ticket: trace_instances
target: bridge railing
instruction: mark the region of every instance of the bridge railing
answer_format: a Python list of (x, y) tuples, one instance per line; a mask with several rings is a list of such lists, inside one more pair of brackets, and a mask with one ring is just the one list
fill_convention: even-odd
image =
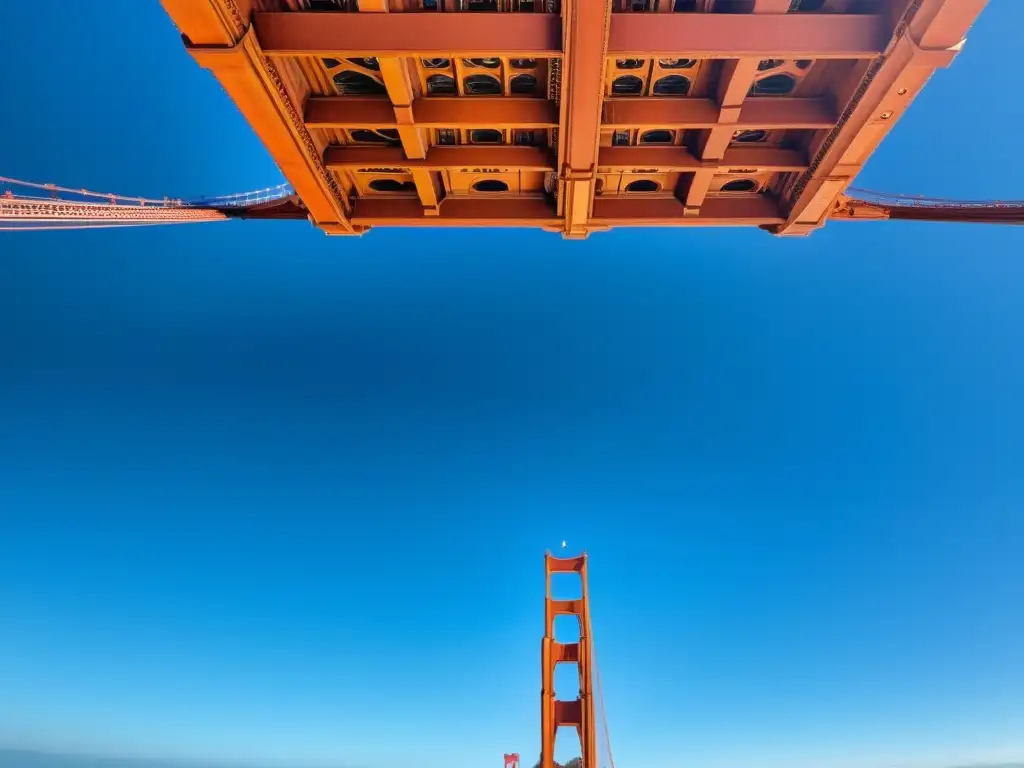
[(58, 185), (34, 182), (0, 176), (0, 195), (8, 199), (31, 201), (43, 201), (47, 200), (89, 205), (108, 205), (171, 208), (208, 208), (212, 209), (245, 208), (284, 199), (295, 194), (294, 189), (287, 183), (261, 189), (225, 195), (191, 198), (152, 198), (71, 188)]
[(992, 201), (960, 200), (932, 197), (895, 194), (859, 188), (849, 188), (846, 193), (848, 197), (883, 206), (892, 206), (930, 208), (1008, 208), (1012, 209), (1024, 208), (1024, 200)]

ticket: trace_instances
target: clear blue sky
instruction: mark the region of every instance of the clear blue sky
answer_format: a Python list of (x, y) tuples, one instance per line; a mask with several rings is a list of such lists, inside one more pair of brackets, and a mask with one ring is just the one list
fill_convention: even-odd
[[(537, 232), (375, 232), (360, 239), (328, 239), (304, 223), (249, 223), (189, 228), (2, 236), (0, 254), (0, 745), (343, 768), (498, 768), (503, 750), (537, 755), (543, 550), (562, 541), (590, 550), (595, 630), (618, 768), (898, 768), (1024, 758), (1024, 229), (916, 224), (834, 225), (804, 240), (779, 240), (757, 231), (619, 231), (578, 244)], [(280, 175), (211, 76), (194, 65), (156, 2), (113, 0), (101, 3), (0, 3), (0, 174), (105, 190), (172, 196), (231, 192), (278, 183)], [(862, 175), (860, 185), (902, 193), (1023, 198), (1024, 155), (1004, 148), (1024, 119), (1016, 88), (1024, 2), (992, 2), (953, 69), (939, 73)]]

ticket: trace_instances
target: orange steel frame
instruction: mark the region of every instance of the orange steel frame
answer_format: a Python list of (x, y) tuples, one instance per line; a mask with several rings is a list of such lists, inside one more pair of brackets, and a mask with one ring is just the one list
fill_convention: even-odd
[[(542, 743), (540, 768), (554, 768), (554, 750), (557, 728), (564, 726), (576, 727), (581, 747), (582, 768), (597, 768), (597, 755), (593, 684), (593, 649), (591, 635), (587, 580), (587, 558), (585, 554), (572, 558), (555, 558), (547, 551), (545, 558), (546, 593), (545, 598), (545, 632), (542, 642), (542, 682), (541, 705)], [(579, 686), (578, 697), (574, 700), (560, 700), (555, 698), (554, 671), (558, 663), (574, 663), (578, 666)], [(577, 573), (583, 586), (579, 598), (567, 600), (552, 598), (551, 582), (553, 573)], [(580, 631), (579, 642), (561, 643), (554, 638), (554, 623), (556, 615), (572, 615), (578, 619)]]
[[(788, 13), (792, 0), (745, 0), (745, 13), (622, 12), (620, 0), (560, 0), (558, 12), (409, 12), (410, 0), (359, 0), (357, 13), (307, 11), (308, 0), (161, 0), (197, 63), (213, 72), (277, 162), (313, 223), (329, 234), (360, 234), (372, 226), (535, 226), (576, 238), (618, 226), (758, 226), (780, 235), (801, 235), (823, 225), (850, 183), (935, 70), (950, 65), (986, 0), (828, 0), (868, 5), (870, 13)], [(556, 98), (425, 96), (414, 74), (417, 60), (429, 58), (513, 57), (558, 62)], [(686, 57), (713, 68), (715, 75), (705, 93), (677, 97), (607, 98), (610, 71), (617, 60)], [(302, 79), (303, 62), (373, 56), (387, 94), (382, 98), (319, 94)], [(766, 60), (801, 60), (843, 66), (820, 95), (750, 98), (759, 68)], [(445, 174), (476, 168), (550, 175), (550, 188), (495, 196), (455, 194), (444, 183)], [(549, 132), (549, 146), (437, 146), (430, 140), (433, 129), (535, 129)], [(359, 194), (343, 181), (364, 167), (398, 168), (413, 183), (415, 195), (377, 197)], [(669, 195), (609, 194), (600, 185), (601, 174), (632, 174), (640, 170), (680, 179)], [(601, 131), (651, 129), (682, 131), (695, 139), (669, 146), (604, 146)], [(747, 168), (774, 180), (760, 195), (730, 196), (713, 193), (716, 178)], [(797, 146), (735, 146), (737, 131), (801, 132), (807, 138)], [(339, 144), (330, 137), (356, 129), (397, 131), (394, 146)], [(709, 11), (717, 0), (695, 0)]]

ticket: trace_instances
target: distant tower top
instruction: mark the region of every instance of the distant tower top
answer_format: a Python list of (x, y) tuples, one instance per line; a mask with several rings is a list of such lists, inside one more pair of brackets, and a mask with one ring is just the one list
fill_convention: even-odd
[(520, 757), (518, 753), (514, 753), (510, 754), (504, 754), (504, 768), (520, 768)]

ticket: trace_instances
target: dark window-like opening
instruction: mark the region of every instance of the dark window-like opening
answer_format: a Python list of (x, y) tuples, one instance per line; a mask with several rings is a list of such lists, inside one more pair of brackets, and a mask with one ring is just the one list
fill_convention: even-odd
[(755, 83), (750, 92), (751, 95), (784, 95), (790, 93), (795, 88), (796, 82), (792, 76), (787, 74), (777, 74), (762, 79)]
[(750, 179), (736, 179), (728, 182), (721, 187), (721, 191), (726, 192), (750, 192), (757, 189), (757, 182)]
[(475, 129), (470, 132), (470, 142), (478, 144), (499, 144), (503, 143), (504, 139), (502, 132), (498, 130), (490, 129)]
[(541, 143), (533, 130), (517, 130), (513, 132), (513, 144), (523, 146), (533, 146)]
[(643, 82), (639, 77), (630, 75), (622, 76), (615, 79), (612, 84), (612, 95), (641, 95), (643, 88)]
[(421, 60), (423, 68), (436, 69), (448, 68), (450, 65), (450, 60), (446, 58), (425, 58)]
[(498, 8), (497, 0), (468, 0), (467, 6), (467, 10), (470, 11), (497, 12)]
[(438, 0), (422, 0), (422, 8), (425, 10), (432, 11), (437, 10), (438, 6)]
[(414, 182), (408, 181), (400, 181), (393, 179), (374, 179), (368, 185), (370, 189), (379, 192), (415, 192), (416, 188)]
[(464, 79), (463, 84), (466, 93), (472, 95), (500, 95), (502, 91), (501, 83), (495, 78), (485, 75), (473, 75)]
[(767, 131), (763, 130), (746, 130), (738, 132), (734, 137), (733, 140), (740, 143), (753, 143), (762, 142), (767, 139)]
[(672, 144), (674, 140), (674, 133), (669, 130), (660, 129), (646, 131), (641, 135), (640, 144)]
[(637, 12), (644, 12), (650, 10), (650, 0), (631, 0), (630, 6), (632, 11)]
[(656, 96), (686, 96), (690, 87), (690, 82), (688, 78), (680, 75), (670, 75), (661, 78), (655, 82), (652, 93)]
[(750, 13), (753, 9), (754, 4), (753, 0), (716, 0), (713, 11), (717, 13), (733, 14), (742, 13)]
[(511, 59), (510, 64), (513, 68), (522, 69), (534, 69), (537, 65), (537, 59)]
[(513, 77), (510, 81), (510, 92), (513, 94), (530, 94), (536, 91), (538, 83), (537, 78), (532, 75), (526, 74), (520, 74)]
[(798, 69), (803, 70), (809, 69), (813, 63), (813, 60), (795, 60), (795, 65)]
[(697, 0), (674, 0), (673, 9), (672, 7), (673, 12), (695, 12), (697, 9)]
[(661, 67), (665, 69), (687, 69), (692, 68), (696, 65), (697, 61), (692, 59), (659, 59), (658, 62)]
[(365, 58), (348, 58), (347, 60), (352, 63), (367, 69), (374, 71), (379, 71), (380, 67), (378, 60), (374, 57), (369, 57)]
[(824, 6), (826, 0), (791, 0), (789, 11), (790, 13), (797, 12), (813, 12), (821, 10)]
[(373, 95), (386, 95), (387, 91), (384, 85), (370, 76), (359, 72), (349, 71), (343, 71), (332, 77), (336, 87), (341, 94), (358, 96)]
[(439, 74), (430, 76), (426, 80), (428, 95), (457, 95), (457, 90), (456, 83), (453, 77)]
[(758, 71), (767, 71), (781, 66), (784, 64), (784, 60), (774, 59), (765, 59), (758, 62)]
[(323, 58), (322, 61), (325, 67), (332, 68), (339, 66), (341, 62), (339, 60), (332, 58)]
[(615, 62), (617, 68), (629, 70), (634, 69), (639, 69), (644, 66), (646, 60), (640, 59), (617, 59)]
[(628, 192), (658, 192), (661, 188), (659, 183), (651, 180), (637, 180), (628, 183), (624, 189)]
[(475, 58), (463, 60), (467, 66), (474, 67), (479, 67), (491, 69), (497, 69), (500, 65), (500, 59), (496, 58)]
[(613, 132), (612, 143), (613, 146), (629, 146), (631, 137), (629, 130), (622, 130)]
[(365, 143), (396, 145), (400, 143), (400, 138), (397, 131), (393, 129), (370, 130), (366, 129), (357, 129), (350, 131), (350, 135), (353, 141)]
[(455, 129), (447, 129), (437, 129), (437, 144), (446, 146), (451, 145), (456, 145), (456, 134)]
[(472, 190), (479, 192), (505, 192), (509, 191), (508, 183), (500, 180), (481, 180), (472, 185)]

